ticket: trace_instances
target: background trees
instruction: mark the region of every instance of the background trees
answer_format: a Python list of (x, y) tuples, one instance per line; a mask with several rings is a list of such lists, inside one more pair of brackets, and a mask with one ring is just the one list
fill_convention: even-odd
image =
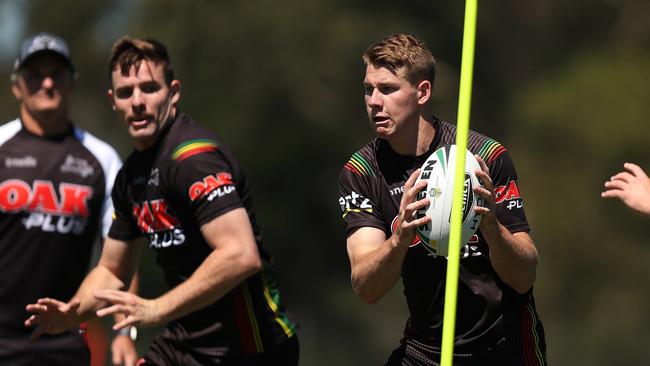
[[(0, 78), (0, 120), (15, 118), (17, 107), (10, 92), (8, 76), (21, 39), (37, 31), (50, 31), (68, 39), (80, 74), (72, 112), (75, 122), (113, 143), (124, 158), (131, 149), (129, 139), (108, 106), (105, 95), (108, 84), (106, 63), (111, 43), (123, 34), (157, 38), (169, 45), (178, 77), (184, 82), (181, 108), (218, 133), (234, 150), (250, 178), (266, 242), (276, 259), (285, 298), (301, 323), (302, 365), (365, 365), (382, 363), (399, 338), (407, 314), (398, 286), (378, 304), (369, 307), (356, 298), (349, 285), (349, 269), (338, 205), (337, 173), (352, 152), (372, 137), (364, 112), (361, 82), (364, 73), (360, 55), (369, 43), (395, 32), (414, 33), (427, 42), (440, 64), (434, 94), (436, 115), (455, 122), (462, 33), (463, 2), (412, 1), (397, 5), (394, 1), (377, 0), (370, 3), (357, 0), (198, 1), (144, 0), (103, 2), (23, 0), (0, 2), (0, 65), (8, 77)], [(649, 344), (650, 271), (645, 264), (650, 260), (649, 221), (625, 210), (620, 204), (599, 199), (603, 182), (629, 160), (649, 169), (648, 132), (650, 69), (650, 4), (644, 0), (621, 0), (521, 2), (480, 2), (471, 128), (494, 137), (509, 148), (518, 167), (528, 215), (541, 256), (536, 293), (539, 310), (546, 326), (550, 362), (562, 365), (649, 364), (650, 352), (640, 345)], [(164, 290), (151, 258), (146, 258), (143, 293), (153, 295)]]

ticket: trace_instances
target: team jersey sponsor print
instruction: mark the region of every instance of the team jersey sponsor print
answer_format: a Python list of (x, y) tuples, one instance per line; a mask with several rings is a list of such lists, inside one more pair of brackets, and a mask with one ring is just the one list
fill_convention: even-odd
[(133, 208), (133, 215), (136, 219), (138, 227), (143, 233), (148, 234), (151, 248), (164, 248), (184, 244), (186, 237), (183, 230), (180, 226), (179, 220), (173, 216), (168, 211), (168, 203), (163, 199), (134, 203)]
[(57, 189), (51, 181), (35, 180), (32, 186), (20, 179), (11, 179), (0, 183), (0, 211), (8, 213), (26, 212), (30, 214), (22, 222), (26, 229), (40, 228), (43, 232), (51, 232), (81, 234), (85, 229), (89, 213), (88, 200), (93, 196), (93, 188), (86, 186), (62, 182)]
[(236, 188), (233, 182), (231, 174), (226, 172), (221, 172), (214, 175), (208, 175), (200, 181), (194, 183), (189, 187), (188, 196), (192, 202), (205, 197), (208, 201), (212, 201), (216, 198), (225, 196), (233, 192)]
[(354, 191), (352, 191), (348, 196), (340, 197), (339, 201), (343, 214), (343, 218), (345, 218), (349, 212), (365, 212), (372, 213), (373, 209), (369, 199), (362, 196)]
[(512, 210), (514, 208), (523, 208), (523, 201), (520, 194), (519, 189), (515, 181), (509, 181), (506, 185), (502, 186), (495, 187), (495, 203), (498, 204), (505, 203), (508, 210)]

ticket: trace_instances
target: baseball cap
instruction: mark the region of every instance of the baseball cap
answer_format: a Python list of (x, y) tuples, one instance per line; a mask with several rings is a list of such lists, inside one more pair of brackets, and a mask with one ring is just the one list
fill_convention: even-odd
[(60, 37), (47, 33), (43, 32), (35, 35), (25, 40), (21, 45), (20, 53), (14, 64), (14, 72), (24, 65), (27, 60), (36, 54), (42, 52), (51, 52), (55, 53), (65, 60), (70, 67), (70, 68), (74, 73), (74, 66), (70, 57), (69, 49), (65, 41)]

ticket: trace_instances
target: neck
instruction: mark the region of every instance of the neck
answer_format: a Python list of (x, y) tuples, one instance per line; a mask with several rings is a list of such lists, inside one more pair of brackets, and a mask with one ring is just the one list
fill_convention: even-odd
[(62, 111), (45, 112), (37, 115), (30, 112), (25, 106), (21, 106), (20, 115), (21, 120), (25, 129), (31, 133), (38, 136), (49, 136), (63, 134), (69, 127), (69, 123), (66, 110)]
[(175, 120), (178, 111), (177, 108), (173, 108), (170, 112), (169, 116), (163, 123), (159, 125), (155, 133), (147, 139), (138, 139), (134, 140), (134, 146), (136, 150), (141, 151), (145, 150), (153, 145), (157, 142), (160, 137), (160, 135), (165, 128)]
[(417, 156), (424, 154), (429, 149), (430, 145), (434, 138), (436, 132), (433, 121), (433, 116), (431, 114), (424, 116), (422, 115), (418, 116), (418, 122), (410, 125), (412, 127), (403, 133), (398, 137), (394, 137), (389, 140), (388, 141), (392, 149), (396, 152), (402, 155)]

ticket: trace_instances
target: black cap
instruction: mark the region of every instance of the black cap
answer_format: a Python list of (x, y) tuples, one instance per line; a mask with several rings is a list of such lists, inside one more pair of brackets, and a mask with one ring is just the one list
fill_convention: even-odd
[(74, 73), (74, 66), (70, 57), (69, 49), (65, 41), (60, 37), (44, 32), (35, 35), (25, 40), (21, 45), (20, 53), (14, 64), (14, 72), (24, 65), (26, 61), (37, 53), (46, 52), (51, 52), (57, 54), (66, 61), (66, 62)]

